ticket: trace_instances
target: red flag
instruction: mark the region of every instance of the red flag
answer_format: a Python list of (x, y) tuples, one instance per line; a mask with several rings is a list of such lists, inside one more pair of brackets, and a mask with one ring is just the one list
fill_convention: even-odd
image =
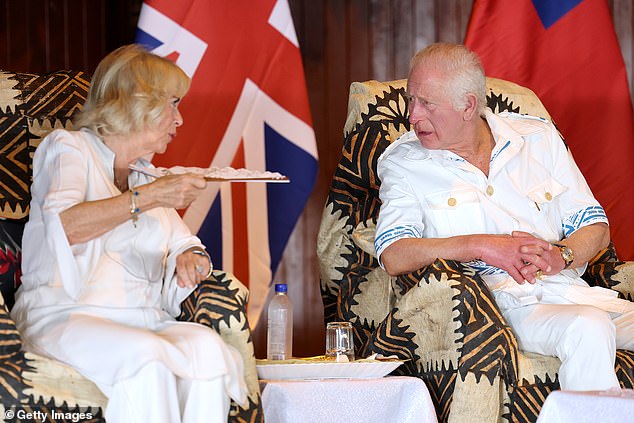
[(519, 0), (513, 1), (475, 0), (464, 44), (480, 55), (487, 76), (509, 80), (532, 89), (541, 99), (569, 146), (576, 161), (596, 197), (604, 208), (609, 219), (612, 238), (620, 260), (634, 260), (634, 120), (625, 67), (606, 0)]
[(287, 0), (146, 0), (141, 9), (136, 40), (156, 53), (174, 60), (192, 79), (190, 91), (180, 103), (184, 124), (178, 131), (178, 136), (165, 154), (154, 158), (155, 164), (165, 166), (230, 167), (279, 172), (289, 177), (290, 184), (258, 183), (210, 183), (184, 214), (184, 220), (207, 246), (216, 268), (231, 272), (250, 288), (248, 315), (251, 326), (256, 324), (267, 298), (269, 287), (289, 237), (313, 187), (317, 171), (317, 151), (300, 52)]

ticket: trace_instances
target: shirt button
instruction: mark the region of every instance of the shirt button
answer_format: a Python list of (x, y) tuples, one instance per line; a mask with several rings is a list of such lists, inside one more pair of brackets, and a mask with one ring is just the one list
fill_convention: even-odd
[(553, 198), (552, 194), (550, 192), (546, 192), (545, 195), (545, 197), (547, 201), (551, 201)]
[(449, 198), (447, 202), (449, 206), (453, 207), (457, 204), (457, 200), (454, 198)]
[(487, 195), (492, 196), (494, 193), (494, 189), (493, 187), (489, 185), (486, 189), (486, 191)]

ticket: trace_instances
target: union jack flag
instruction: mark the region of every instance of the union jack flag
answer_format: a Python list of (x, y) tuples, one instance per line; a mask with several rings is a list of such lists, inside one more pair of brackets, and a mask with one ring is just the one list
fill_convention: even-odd
[(190, 91), (179, 106), (185, 122), (165, 155), (155, 156), (154, 163), (159, 166), (232, 167), (279, 172), (290, 178), (291, 184), (235, 183), (209, 183), (206, 190), (182, 215), (186, 223), (208, 248), (216, 268), (231, 272), (251, 289), (247, 315), (252, 326), (256, 324), (267, 298), (269, 287), (289, 237), (314, 185), (317, 169), (317, 151), (300, 52), (287, 0), (178, 0), (146, 0), (142, 7), (138, 24), (136, 42), (146, 46), (155, 53), (175, 61), (192, 79)]

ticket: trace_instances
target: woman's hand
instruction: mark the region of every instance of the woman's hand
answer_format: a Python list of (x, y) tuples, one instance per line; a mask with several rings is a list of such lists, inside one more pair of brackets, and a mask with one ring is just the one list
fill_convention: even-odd
[(200, 282), (204, 280), (209, 273), (211, 273), (211, 262), (206, 253), (202, 255), (195, 251), (205, 251), (198, 247), (194, 247), (185, 251), (176, 257), (177, 285), (182, 288), (195, 288)]
[(206, 187), (206, 181), (203, 176), (190, 173), (175, 175), (168, 175), (157, 179), (153, 182), (147, 185), (148, 192), (157, 207), (165, 207), (179, 209), (187, 208), (195, 198), (199, 196)]

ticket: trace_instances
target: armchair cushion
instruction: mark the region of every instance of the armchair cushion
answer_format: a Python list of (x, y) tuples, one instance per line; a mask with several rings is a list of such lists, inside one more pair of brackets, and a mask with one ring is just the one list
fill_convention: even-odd
[(1, 295), (0, 296), (0, 361), (10, 359), (19, 353), (22, 345), (20, 336), (14, 322), (11, 318)]

